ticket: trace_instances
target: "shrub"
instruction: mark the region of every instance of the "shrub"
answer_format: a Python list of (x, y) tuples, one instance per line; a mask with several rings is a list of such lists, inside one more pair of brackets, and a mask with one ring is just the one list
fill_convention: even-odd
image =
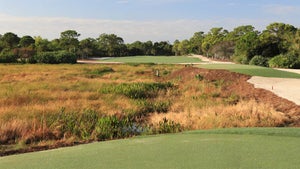
[(53, 114), (46, 118), (46, 123), (50, 129), (52, 129), (55, 134), (57, 138), (68, 137), (74, 136), (81, 139), (87, 140), (91, 138), (91, 135), (95, 128), (95, 126), (100, 116), (97, 112), (90, 110), (86, 110), (81, 113), (77, 112), (65, 112), (65, 108), (62, 108), (60, 112), (57, 114)]
[(225, 103), (232, 105), (236, 105), (240, 100), (240, 96), (236, 95), (237, 94), (232, 93), (228, 98), (224, 99)]
[(6, 51), (5, 50), (1, 52), (0, 57), (0, 63), (16, 63), (17, 61), (17, 55), (14, 55), (12, 52)]
[(200, 81), (201, 81), (205, 78), (200, 74), (196, 74), (198, 75), (195, 75), (195, 78), (199, 80)]
[(61, 51), (59, 52), (42, 52), (37, 54), (35, 58), (35, 59), (37, 62), (38, 63), (53, 64), (64, 63), (68, 63), (73, 64), (77, 62), (77, 56), (74, 54), (69, 52)]
[(159, 113), (167, 113), (171, 104), (169, 101), (165, 102), (161, 101), (155, 102), (150, 102), (146, 100), (140, 100), (136, 102), (139, 108), (136, 113), (139, 115), (148, 115), (146, 114), (156, 112)]
[(164, 118), (163, 121), (160, 121), (159, 124), (158, 128), (154, 129), (154, 133), (160, 133), (158, 134), (167, 133), (175, 133), (183, 131), (183, 127), (178, 123), (176, 123), (173, 121), (169, 120), (166, 118)]
[(286, 54), (284, 54), (278, 55), (273, 58), (269, 61), (269, 66), (273, 68), (300, 68), (300, 61), (299, 57), (290, 53)]
[(98, 140), (103, 140), (112, 139), (123, 138), (135, 135), (138, 135), (142, 133), (143, 131), (142, 127), (141, 127), (132, 121), (127, 117), (122, 119), (123, 118), (120, 119), (115, 116), (106, 116), (108, 117), (103, 117), (98, 119), (95, 129), (94, 134), (93, 132), (94, 137)]
[(58, 114), (54, 114), (46, 118), (47, 127), (52, 130), (57, 139), (74, 137), (83, 140), (104, 140), (122, 138), (140, 134), (145, 131), (140, 125), (136, 123), (128, 117), (106, 116), (102, 116), (95, 111), (91, 110), (86, 110), (81, 113), (77, 112), (65, 112), (64, 107)]
[(74, 53), (62, 51), (60, 52), (54, 52), (54, 56), (57, 63), (68, 63), (73, 64), (77, 63), (77, 57)]
[(54, 52), (40, 52), (42, 53), (38, 53), (35, 58), (35, 59), (37, 62), (38, 63), (53, 64), (57, 63), (54, 56)]
[(260, 55), (257, 55), (255, 56), (251, 59), (249, 63), (250, 65), (254, 65), (268, 67), (268, 59)]
[(232, 58), (233, 61), (237, 63), (246, 64), (250, 63), (249, 62), (248, 58), (246, 57), (248, 56), (242, 55), (237, 55), (239, 56), (234, 55)]

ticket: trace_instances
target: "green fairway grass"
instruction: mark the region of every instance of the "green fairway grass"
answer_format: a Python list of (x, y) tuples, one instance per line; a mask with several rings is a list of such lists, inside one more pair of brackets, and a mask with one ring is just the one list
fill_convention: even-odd
[(64, 169), (96, 169), (160, 169), (243, 169), (290, 169), (299, 168), (300, 164), (300, 129), (292, 128), (252, 128), (250, 129), (228, 129), (218, 130), (196, 131), (165, 135), (145, 136), (129, 139), (95, 143), (73, 147), (47, 151), (4, 157), (0, 158), (0, 168), (7, 169)]
[(110, 58), (103, 60), (98, 60), (101, 62), (112, 62), (131, 63), (148, 63), (163, 64), (167, 64), (186, 63), (197, 63), (201, 62), (201, 60), (197, 58), (195, 58), (184, 56), (131, 56), (127, 57)]
[(257, 66), (248, 65), (232, 64), (208, 64), (206, 65), (199, 65), (200, 68), (213, 69), (223, 69), (228, 70), (234, 72), (240, 73), (252, 76), (273, 77), (284, 78), (300, 78), (300, 74), (283, 71), (270, 68), (263, 67)]

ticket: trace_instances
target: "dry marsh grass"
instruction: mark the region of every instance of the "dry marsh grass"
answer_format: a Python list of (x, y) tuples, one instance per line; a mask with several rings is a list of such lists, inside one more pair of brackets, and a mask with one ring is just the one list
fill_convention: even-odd
[[(93, 77), (88, 76), (90, 71), (91, 72), (108, 66), (96, 65), (0, 65), (0, 70), (2, 77), (0, 81), (0, 106), (0, 117), (12, 113), (16, 114), (16, 118), (24, 114), (30, 116), (31, 113), (48, 112), (54, 112), (59, 110), (63, 107), (70, 111), (74, 110), (79, 111), (83, 109), (89, 108), (110, 113), (116, 111), (116, 108), (119, 108), (126, 103), (127, 108), (130, 103), (122, 98), (110, 100), (97, 91), (105, 84), (116, 83), (114, 84), (129, 82), (153, 82), (154, 80), (153, 74), (152, 75), (137, 75), (133, 72), (140, 70), (152, 72), (153, 67), (143, 66), (135, 67), (128, 65), (114, 66), (113, 68), (115, 72)], [(115, 107), (109, 104), (113, 102), (119, 102), (121, 105)]]
[(220, 105), (213, 107), (205, 107), (201, 109), (194, 107), (190, 107), (181, 112), (170, 112), (166, 114), (160, 114), (156, 113), (151, 116), (149, 121), (153, 124), (158, 125), (165, 118), (173, 121), (182, 125), (186, 129), (194, 130), (199, 129), (229, 128), (236, 127), (269, 127), (282, 126), (287, 118), (283, 113), (275, 111), (270, 105), (266, 105), (252, 100), (253, 101), (242, 101), (235, 105)]
[[(130, 130), (146, 131), (137, 127), (135, 123), (140, 123), (147, 128), (147, 131), (161, 132), (179, 131), (183, 129), (203, 129), (233, 127), (265, 127), (284, 126), (288, 119), (287, 115), (274, 109), (273, 105), (255, 101), (254, 98), (241, 97), (236, 92), (227, 92), (232, 85), (232, 80), (241, 76), (233, 75), (227, 80), (221, 78), (228, 76), (223, 76), (218, 71), (215, 75), (196, 68), (184, 68), (179, 65), (0, 65), (0, 143), (7, 144), (43, 145), (47, 144), (66, 143), (82, 139), (93, 140), (97, 132), (99, 137), (99, 129), (111, 138), (120, 138), (105, 132), (109, 127), (102, 131), (101, 125), (111, 125), (115, 124), (122, 125), (133, 120), (134, 126), (129, 127)], [(154, 91), (145, 91), (147, 97), (130, 97), (131, 88), (141, 90), (150, 89)], [(117, 91), (108, 93), (102, 92), (105, 88)], [(84, 118), (88, 121), (81, 122), (77, 119)], [(155, 76), (158, 69), (160, 76)], [(99, 120), (94, 122), (94, 115)], [(79, 125), (80, 129), (76, 128), (75, 123)], [(100, 128), (94, 127), (100, 124)]]

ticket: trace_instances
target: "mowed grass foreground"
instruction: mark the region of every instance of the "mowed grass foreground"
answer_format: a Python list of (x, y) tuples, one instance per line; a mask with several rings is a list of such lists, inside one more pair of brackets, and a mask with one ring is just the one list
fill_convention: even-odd
[(178, 168), (193, 169), (221, 169), (225, 168), (236, 169), (252, 169), (256, 168), (273, 169), (292, 169), (300, 167), (300, 129), (292, 128), (251, 128), (247, 129), (228, 129), (200, 131), (195, 131), (176, 134), (149, 136), (145, 136), (129, 139), (95, 143), (73, 147), (41, 152), (31, 153), (0, 158), (0, 168), (11, 169), (37, 169), (41, 168), (46, 169), (50, 169), (54, 168), (59, 169), (65, 168), (80, 169), (108, 168), (113, 169), (121, 168), (126, 169), (174, 169)]
[(200, 59), (186, 56), (130, 56), (128, 57), (109, 58), (102, 60), (98, 60), (101, 62), (112, 62), (131, 63), (148, 63), (163, 64), (167, 64), (186, 63), (198, 63), (202, 62)]
[(207, 64), (203, 65), (199, 65), (200, 68), (211, 69), (222, 69), (231, 71), (252, 76), (270, 77), (281, 78), (300, 78), (300, 74), (283, 71), (270, 68), (263, 67), (250, 65), (231, 64)]

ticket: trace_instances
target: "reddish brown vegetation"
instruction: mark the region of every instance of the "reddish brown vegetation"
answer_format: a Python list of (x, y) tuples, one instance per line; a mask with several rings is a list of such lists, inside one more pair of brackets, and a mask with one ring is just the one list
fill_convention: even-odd
[(213, 70), (203, 69), (192, 67), (188, 67), (177, 71), (172, 74), (169, 78), (181, 77), (182, 81), (188, 81), (191, 79), (195, 78), (195, 76), (199, 74), (204, 77), (204, 79), (212, 82), (217, 81), (223, 80), (227, 85), (223, 85), (221, 96), (228, 96), (234, 93), (239, 96), (243, 99), (251, 100), (253, 99), (260, 103), (271, 105), (275, 110), (283, 113), (287, 116), (289, 120), (285, 122), (290, 126), (300, 127), (300, 107), (294, 103), (286, 99), (280, 97), (269, 91), (262, 89), (258, 89), (254, 87), (254, 85), (247, 82), (251, 77), (250, 76), (236, 73), (225, 70)]

